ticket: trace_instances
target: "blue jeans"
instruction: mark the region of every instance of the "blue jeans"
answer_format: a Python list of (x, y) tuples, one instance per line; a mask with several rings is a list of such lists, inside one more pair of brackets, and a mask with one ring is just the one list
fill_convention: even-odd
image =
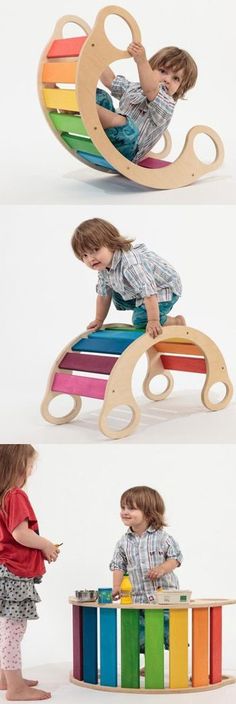
[[(145, 328), (147, 324), (147, 314), (145, 306), (143, 305), (136, 307), (136, 299), (124, 300), (120, 294), (114, 291), (112, 293), (112, 299), (115, 306), (118, 310), (133, 310), (132, 321), (133, 325), (141, 328)], [(159, 303), (160, 323), (161, 327), (166, 322), (168, 314), (172, 308), (179, 298), (180, 297), (173, 293), (171, 301), (161, 302)]]
[[(126, 124), (119, 126), (107, 128), (104, 130), (110, 140), (118, 151), (131, 161), (133, 160), (137, 150), (139, 135), (139, 130), (133, 121), (129, 117), (125, 116), (127, 121)], [(96, 93), (96, 103), (101, 106), (113, 112), (116, 112), (113, 102), (109, 94), (104, 90), (97, 88)]]
[[(140, 645), (140, 653), (145, 653), (145, 621), (144, 610), (140, 610), (139, 623)], [(164, 646), (166, 650), (169, 650), (169, 611), (168, 609), (164, 609)]]

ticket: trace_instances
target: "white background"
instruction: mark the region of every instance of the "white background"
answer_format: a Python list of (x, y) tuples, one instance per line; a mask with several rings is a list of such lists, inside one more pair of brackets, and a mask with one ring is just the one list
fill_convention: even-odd
[[(148, 0), (143, 4), (142, 0), (126, 0), (123, 4), (133, 14), (141, 28), (143, 41), (149, 57), (162, 46), (178, 45), (188, 50), (196, 60), (199, 71), (198, 83), (184, 101), (179, 101), (171, 125), (174, 148), (171, 158), (175, 159), (182, 149), (187, 132), (193, 125), (202, 124), (211, 126), (220, 134), (225, 146), (225, 163), (221, 169), (207, 176), (190, 187), (169, 191), (150, 191), (120, 177), (109, 176), (83, 166), (63, 148), (50, 130), (39, 105), (36, 84), (39, 59), (52, 34), (56, 22), (62, 15), (71, 14), (79, 15), (92, 26), (99, 9), (105, 5), (104, 0), (91, 0), (83, 4), (66, 0), (52, 0), (48, 3), (33, 3), (29, 0), (14, 1), (1, 0), (1, 37), (0, 41), (1, 65), (7, 65), (1, 79), (1, 93), (3, 97), (1, 162), (2, 170), (2, 203), (75, 203), (101, 202), (101, 198), (107, 202), (129, 203), (131, 198), (133, 203), (235, 203), (236, 165), (234, 131), (235, 113), (235, 5), (233, 0), (226, 0), (223, 4), (212, 0), (182, 0), (177, 6), (175, 0), (155, 2)], [(130, 33), (126, 24), (118, 18), (110, 18), (108, 26), (109, 37), (125, 50), (130, 40)], [(132, 60), (123, 60), (114, 67), (133, 81), (137, 78), (136, 66)], [(213, 158), (212, 143), (203, 135), (198, 141), (199, 154), (206, 162)]]
[[(233, 384), (236, 379), (236, 325), (233, 313), (235, 297), (235, 261), (231, 219), (234, 214), (234, 208), (191, 207), (145, 208), (106, 206), (94, 207), (8, 207), (1, 207), (2, 250), (1, 299), (5, 301), (2, 311), (1, 333), (3, 342), (0, 352), (2, 374), (1, 437), (4, 442), (25, 442), (30, 435), (37, 442), (93, 442), (111, 443), (98, 431), (98, 418), (102, 403), (98, 400), (84, 399), (81, 412), (74, 422), (58, 426), (49, 424), (41, 418), (39, 410), (50, 369), (60, 351), (75, 337), (84, 331), (89, 321), (94, 320), (97, 274), (90, 270), (75, 257), (70, 242), (73, 231), (79, 222), (90, 217), (102, 217), (113, 223), (126, 237), (134, 237), (171, 262), (181, 276), (184, 294), (173, 310), (185, 315), (188, 325), (202, 331), (214, 340), (224, 355)], [(175, 389), (167, 400), (157, 404), (144, 398), (142, 390), (146, 362), (144, 356), (137, 365), (134, 376), (134, 392), (140, 403), (142, 415), (139, 427), (125, 442), (216, 442), (235, 442), (235, 402), (231, 403), (225, 410), (214, 413), (207, 411), (201, 403), (200, 394), (204, 378), (198, 374), (175, 373)], [(106, 322), (131, 322), (131, 312), (119, 313), (112, 305)]]
[[(85, 448), (69, 445), (38, 445), (39, 455), (37, 470), (28, 481), (28, 494), (38, 517), (41, 534), (56, 542), (63, 542), (58, 562), (48, 566), (47, 573), (38, 589), (42, 599), (39, 609), (40, 621), (30, 623), (23, 647), (24, 665), (28, 666), (72, 660), (71, 608), (68, 604), (68, 597), (77, 589), (111, 586), (112, 580), (109, 565), (116, 542), (125, 531), (119, 515), (119, 505), (121, 493), (130, 486), (145, 484), (157, 489), (163, 497), (166, 505), (167, 531), (174, 536), (179, 543), (184, 556), (183, 563), (178, 572), (181, 588), (191, 588), (193, 598), (235, 598), (236, 593), (235, 584), (236, 574), (233, 548), (235, 528), (235, 447), (218, 445), (206, 446), (178, 446), (153, 448), (142, 446), (134, 456), (133, 449), (118, 444), (103, 449), (92, 446)], [(224, 628), (223, 665), (226, 672), (235, 669), (236, 632), (236, 605), (224, 608)], [(220, 701), (225, 701), (226, 690), (222, 690)], [(83, 693), (76, 689), (75, 694), (79, 700)], [(95, 703), (96, 692), (93, 697)]]

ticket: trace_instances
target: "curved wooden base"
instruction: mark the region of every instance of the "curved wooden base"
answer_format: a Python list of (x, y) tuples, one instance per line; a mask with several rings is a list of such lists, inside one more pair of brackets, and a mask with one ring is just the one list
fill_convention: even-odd
[(114, 693), (144, 694), (165, 694), (190, 693), (195, 693), (203, 691), (209, 691), (232, 684), (236, 683), (236, 678), (231, 676), (225, 676), (224, 674), (222, 681), (218, 683), (205, 686), (197, 687), (193, 687), (190, 682), (188, 688), (176, 689), (165, 688), (161, 689), (148, 689), (142, 688), (136, 689), (116, 687), (102, 686), (98, 684), (92, 684), (82, 681), (75, 679), (71, 673), (70, 676), (70, 682), (77, 685), (77, 686), (96, 690), (101, 691), (108, 691)]
[[(98, 118), (96, 99), (96, 90), (99, 79), (106, 66), (122, 58), (130, 59), (128, 52), (120, 50), (111, 44), (105, 32), (105, 21), (109, 15), (114, 14), (122, 18), (128, 25), (132, 34), (133, 41), (141, 41), (141, 35), (138, 25), (130, 13), (123, 8), (111, 5), (100, 10), (97, 16), (93, 30), (82, 20), (74, 16), (66, 16), (59, 20), (55, 28), (53, 36), (43, 53), (40, 61), (38, 83), (40, 103), (48, 123), (56, 136), (68, 151), (89, 167), (109, 173), (113, 173), (112, 169), (107, 168), (109, 164), (117, 172), (138, 184), (149, 188), (160, 189), (172, 189), (189, 185), (194, 182), (200, 177), (220, 167), (224, 157), (224, 147), (218, 134), (210, 127), (203, 125), (198, 125), (191, 128), (187, 134), (182, 152), (176, 160), (162, 168), (148, 168), (132, 162), (127, 159), (116, 149), (108, 138)], [(64, 112), (71, 111), (67, 114), (79, 114), (82, 118), (85, 135), (89, 136), (99, 153), (105, 160), (104, 165), (93, 163), (85, 159), (85, 153), (81, 153), (67, 144), (63, 137), (51, 121), (44, 97), (44, 89), (46, 85), (44, 77), (44, 66), (48, 63), (47, 53), (52, 40), (62, 37), (63, 26), (69, 22), (73, 22), (83, 29), (87, 37), (80, 54), (74, 60), (77, 66), (73, 80), (75, 81), (75, 92), (70, 89), (69, 106)], [(213, 141), (216, 151), (216, 156), (212, 163), (207, 164), (202, 162), (197, 156), (194, 149), (194, 140), (199, 133), (204, 133)], [(167, 132), (164, 136), (165, 144), (159, 154), (150, 152), (148, 156), (157, 161), (169, 153), (171, 146), (170, 136)], [(71, 57), (67, 57), (66, 61), (71, 62)]]
[[(175, 342), (188, 356), (188, 345), (193, 347), (194, 355), (201, 354), (205, 367), (205, 380), (201, 395), (202, 401), (206, 408), (213, 411), (220, 410), (226, 407), (232, 398), (233, 387), (229, 377), (224, 359), (216, 344), (208, 337), (199, 331), (186, 326), (168, 326), (163, 328), (161, 335), (154, 339), (144, 332), (127, 346), (125, 350), (114, 361), (114, 365), (111, 369), (107, 382), (103, 382), (105, 390), (102, 409), (99, 420), (99, 428), (109, 439), (119, 439), (130, 435), (138, 425), (140, 418), (140, 409), (134, 397), (132, 389), (132, 376), (136, 365), (142, 355), (146, 353), (148, 360), (148, 369), (143, 385), (144, 394), (151, 400), (159, 401), (168, 397), (173, 387), (173, 377), (169, 370), (164, 367), (162, 360), (163, 348), (166, 349), (166, 343)], [(58, 356), (51, 370), (44, 398), (41, 407), (41, 413), (48, 422), (56, 424), (62, 424), (73, 420), (78, 414), (81, 408), (81, 398), (69, 384), (64, 385), (69, 389), (64, 392), (72, 397), (74, 404), (72, 410), (66, 415), (62, 417), (55, 416), (50, 412), (49, 407), (52, 400), (63, 393), (61, 386), (57, 387), (53, 386), (55, 375), (69, 375), (71, 381), (72, 370), (60, 366), (66, 354), (71, 352), (74, 345), (84, 338), (88, 338), (89, 330), (74, 338), (62, 351)], [(119, 430), (113, 430), (109, 424), (109, 416), (118, 406), (126, 406), (132, 411), (132, 417), (126, 426)], [(225, 397), (220, 401), (214, 404), (209, 395), (212, 385), (221, 382), (225, 388)], [(167, 387), (161, 394), (153, 393), (150, 389), (150, 383), (153, 378), (159, 376), (164, 376), (167, 381)], [(104, 329), (117, 327), (124, 328), (124, 326), (113, 326), (104, 326)], [(133, 326), (125, 326), (128, 329), (134, 330)], [(103, 395), (93, 396), (102, 399)]]

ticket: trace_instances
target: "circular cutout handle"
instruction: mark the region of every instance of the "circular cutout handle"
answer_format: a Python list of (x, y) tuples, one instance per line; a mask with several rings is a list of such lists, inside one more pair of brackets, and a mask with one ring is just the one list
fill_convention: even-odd
[(80, 18), (74, 15), (65, 15), (58, 20), (55, 26), (54, 33), (53, 37), (54, 36), (58, 38), (63, 38), (63, 29), (65, 25), (69, 23), (78, 25), (80, 28), (84, 30), (87, 35), (91, 34), (91, 29), (87, 22)]
[(67, 396), (70, 395), (74, 402), (74, 406), (66, 415), (59, 417), (55, 416), (49, 411), (49, 407), (52, 400), (56, 397), (64, 395), (65, 394), (54, 392), (49, 392), (45, 397), (41, 405), (41, 413), (44, 419), (53, 424), (60, 425), (71, 421), (77, 416), (80, 411), (82, 404), (81, 398), (78, 396), (67, 394)]
[[(101, 431), (105, 435), (110, 439), (120, 439), (124, 437), (128, 436), (134, 431), (138, 424), (140, 420), (140, 410), (136, 402), (132, 403), (131, 401), (127, 402), (127, 401), (123, 400), (118, 403), (114, 403), (114, 405), (109, 404), (108, 409), (104, 408), (102, 409), (99, 420), (99, 427)], [(124, 427), (120, 429), (114, 430), (108, 424), (107, 420), (111, 413), (114, 409), (120, 406), (126, 406), (130, 409), (132, 413), (132, 417), (128, 424)]]
[[(221, 139), (217, 133), (211, 128), (207, 126), (201, 125), (197, 125), (189, 130), (187, 135), (185, 144), (184, 148), (187, 159), (189, 159), (189, 154), (193, 157), (195, 161), (201, 168), (201, 172), (208, 172), (209, 170), (218, 168), (222, 164), (224, 157), (224, 148), (223, 143)], [(213, 142), (216, 150), (216, 155), (214, 161), (209, 164), (202, 162), (197, 155), (194, 148), (194, 141), (195, 137), (200, 134), (204, 134), (208, 136)]]
[(98, 32), (102, 32), (107, 43), (111, 49), (116, 51), (117, 58), (130, 58), (128, 51), (119, 49), (112, 44), (108, 38), (106, 33), (104, 24), (106, 19), (111, 15), (116, 15), (122, 18), (128, 25), (131, 31), (132, 37), (133, 42), (141, 42), (141, 33), (138, 25), (136, 21), (130, 13), (126, 9), (116, 6), (111, 5), (104, 8), (99, 11), (96, 19), (93, 32), (93, 36)]
[[(174, 384), (173, 376), (170, 372), (162, 370), (164, 372), (155, 374), (154, 372), (151, 376), (147, 376), (143, 383), (143, 391), (146, 397), (153, 401), (158, 401), (163, 400), (169, 396), (173, 388)], [(167, 380), (167, 386), (164, 391), (158, 394), (154, 394), (150, 389), (151, 380), (158, 376), (164, 376)]]

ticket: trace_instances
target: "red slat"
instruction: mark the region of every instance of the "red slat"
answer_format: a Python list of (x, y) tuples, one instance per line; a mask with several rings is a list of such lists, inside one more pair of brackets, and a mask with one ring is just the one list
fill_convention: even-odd
[(57, 39), (53, 41), (51, 46), (49, 49), (47, 56), (49, 58), (57, 58), (77, 56), (79, 55), (83, 45), (88, 37), (86, 36), (82, 36), (80, 37), (69, 38), (61, 39)]
[(173, 356), (165, 355), (161, 355), (161, 360), (165, 369), (175, 370), (182, 371), (200, 373), (206, 373), (206, 364), (204, 358), (191, 358), (174, 355)]

